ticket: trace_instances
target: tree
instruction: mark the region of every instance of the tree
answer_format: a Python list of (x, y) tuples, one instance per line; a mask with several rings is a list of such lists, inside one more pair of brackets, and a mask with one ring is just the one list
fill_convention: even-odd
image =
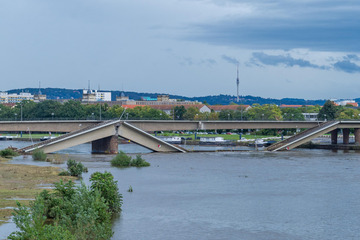
[(194, 107), (191, 107), (187, 109), (186, 112), (183, 117), (185, 118), (183, 119), (190, 120), (194, 120), (198, 115), (199, 117), (200, 113), (199, 109)]
[(254, 104), (247, 112), (248, 119), (251, 120), (282, 120), (282, 113), (279, 107), (273, 104), (266, 104), (262, 105), (262, 106), (258, 104)]
[(178, 120), (182, 120), (184, 119), (184, 115), (186, 112), (186, 110), (184, 106), (182, 105), (180, 106), (175, 106), (173, 110), (173, 119)]
[(339, 107), (335, 106), (335, 104), (333, 101), (327, 100), (319, 112), (318, 117), (319, 120), (334, 120), (339, 116), (340, 110), (339, 112)]
[(338, 119), (346, 120), (347, 119), (360, 119), (360, 111), (356, 109), (345, 107), (341, 108), (340, 107)]
[(300, 109), (296, 108), (285, 108), (281, 109), (283, 120), (288, 121), (292, 121), (296, 120), (299, 121), (303, 121), (305, 120), (304, 116), (301, 111)]

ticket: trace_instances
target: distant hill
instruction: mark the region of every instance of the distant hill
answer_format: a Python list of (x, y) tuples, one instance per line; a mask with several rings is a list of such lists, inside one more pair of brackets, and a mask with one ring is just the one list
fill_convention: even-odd
[[(241, 96), (240, 103), (250, 105), (257, 103), (261, 105), (264, 104), (274, 104), (278, 105), (282, 104), (293, 105), (323, 105), (326, 100), (310, 100), (291, 98), (276, 99), (268, 98), (256, 97), (248, 95), (249, 96)], [(198, 97), (188, 97), (177, 95), (170, 95), (170, 98), (177, 99), (181, 99), (185, 100), (194, 101), (205, 102), (211, 105), (221, 104), (222, 105), (228, 105), (232, 103), (236, 103), (236, 96), (226, 95), (221, 94), (219, 95), (206, 96)], [(82, 89), (73, 89), (51, 88), (40, 88), (41, 93), (47, 95), (47, 99), (80, 99), (82, 96)], [(124, 91), (124, 94), (130, 98), (137, 100), (144, 96), (156, 98), (158, 94), (164, 94), (162, 93), (148, 93), (128, 92)], [(39, 90), (38, 88), (26, 88), (22, 89), (15, 89), (7, 91), (9, 93), (13, 93), (28, 92), (32, 94), (38, 94)], [(120, 95), (122, 91), (112, 91), (112, 100), (115, 101), (116, 97)], [(355, 98), (356, 102), (360, 102), (360, 99), (356, 99)]]

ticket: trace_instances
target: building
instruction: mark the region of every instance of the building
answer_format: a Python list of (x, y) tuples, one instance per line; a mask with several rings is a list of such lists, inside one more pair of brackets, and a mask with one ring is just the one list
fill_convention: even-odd
[[(130, 108), (130, 109), (134, 108), (138, 106), (146, 106), (150, 107), (154, 109), (157, 109), (162, 111), (168, 115), (171, 115), (172, 112), (175, 107), (180, 105), (177, 105), (165, 104), (163, 105), (122, 105), (122, 107), (126, 108)], [(210, 113), (211, 111), (211, 109), (207, 106), (203, 104), (194, 104), (190, 105), (181, 105), (184, 106), (186, 110), (192, 107), (199, 109), (199, 111), (202, 113), (206, 113), (204, 112)]]
[(95, 90), (89, 90), (91, 89), (86, 90), (84, 89), (83, 91), (82, 102), (89, 102), (106, 101), (111, 101), (111, 92), (103, 92)]
[(23, 92), (19, 94), (13, 93), (14, 94), (9, 94), (6, 92), (0, 92), (0, 103), (19, 103), (25, 100), (34, 101), (34, 95), (31, 95), (33, 94)]
[(358, 107), (358, 103), (355, 102), (355, 100), (341, 100), (343, 101), (338, 101), (334, 103), (341, 106), (344, 106), (349, 105), (354, 107)]
[(164, 105), (168, 105), (179, 106), (184, 105), (182, 106), (191, 105), (195, 105), (202, 104), (201, 102), (195, 101), (186, 101), (175, 99), (171, 99), (170, 100), (169, 95), (158, 95), (157, 98), (146, 97), (142, 97), (141, 100), (136, 100), (130, 99), (123, 94), (125, 93), (121, 93), (121, 95), (117, 97), (116, 96), (116, 101), (120, 102), (122, 106), (126, 105), (127, 106), (131, 105), (142, 106), (147, 106)]
[(318, 117), (318, 113), (302, 113), (303, 117), (304, 115), (305, 121), (316, 121), (318, 120), (317, 115)]

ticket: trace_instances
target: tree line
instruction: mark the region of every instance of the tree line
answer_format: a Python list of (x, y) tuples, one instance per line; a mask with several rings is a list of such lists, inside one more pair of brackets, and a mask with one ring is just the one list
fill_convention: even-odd
[(10, 107), (5, 105), (0, 105), (0, 120), (6, 121), (35, 120), (100, 120), (120, 118), (132, 120), (227, 120), (274, 120), (278, 121), (305, 120), (302, 113), (318, 113), (319, 120), (350, 119), (360, 119), (360, 110), (346, 106), (337, 106), (331, 101), (327, 101), (322, 108), (320, 105), (312, 106), (303, 106), (299, 108), (280, 108), (276, 105), (272, 104), (267, 104), (261, 105), (257, 104), (253, 104), (251, 108), (246, 111), (241, 104), (236, 110), (223, 110), (219, 112), (212, 111), (210, 112), (200, 112), (198, 108), (194, 107), (186, 108), (183, 106), (175, 106), (171, 111), (170, 115), (160, 110), (152, 108), (149, 106), (137, 106), (131, 109), (125, 109), (119, 105), (110, 106), (105, 103), (87, 104), (83, 104), (79, 101), (72, 100), (62, 103), (52, 100), (48, 100), (38, 103), (31, 101), (23, 101), (14, 107)]

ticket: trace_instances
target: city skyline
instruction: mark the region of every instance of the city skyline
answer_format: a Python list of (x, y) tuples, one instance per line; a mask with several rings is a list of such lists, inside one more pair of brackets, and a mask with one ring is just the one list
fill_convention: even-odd
[(35, 87), (41, 82), (42, 87), (86, 89), (89, 79), (93, 89), (116, 90), (166, 93), (191, 97), (224, 94), (237, 95), (237, 65), (239, 65), (239, 94), (274, 98), (279, 99), (288, 97), (306, 99), (352, 99), (360, 97), (360, 52), (358, 42), (360, 35), (359, 2), (353, 0), (343, 1), (285, 1), (275, 0), (270, 2), (262, 0), (247, 1), (225, 0), (199, 0), (117, 1), (82, 0), (54, 2), (16, 0), (0, 2), (1, 26), (4, 35), (0, 40), (0, 68), (2, 83), (1, 91), (20, 88)]

